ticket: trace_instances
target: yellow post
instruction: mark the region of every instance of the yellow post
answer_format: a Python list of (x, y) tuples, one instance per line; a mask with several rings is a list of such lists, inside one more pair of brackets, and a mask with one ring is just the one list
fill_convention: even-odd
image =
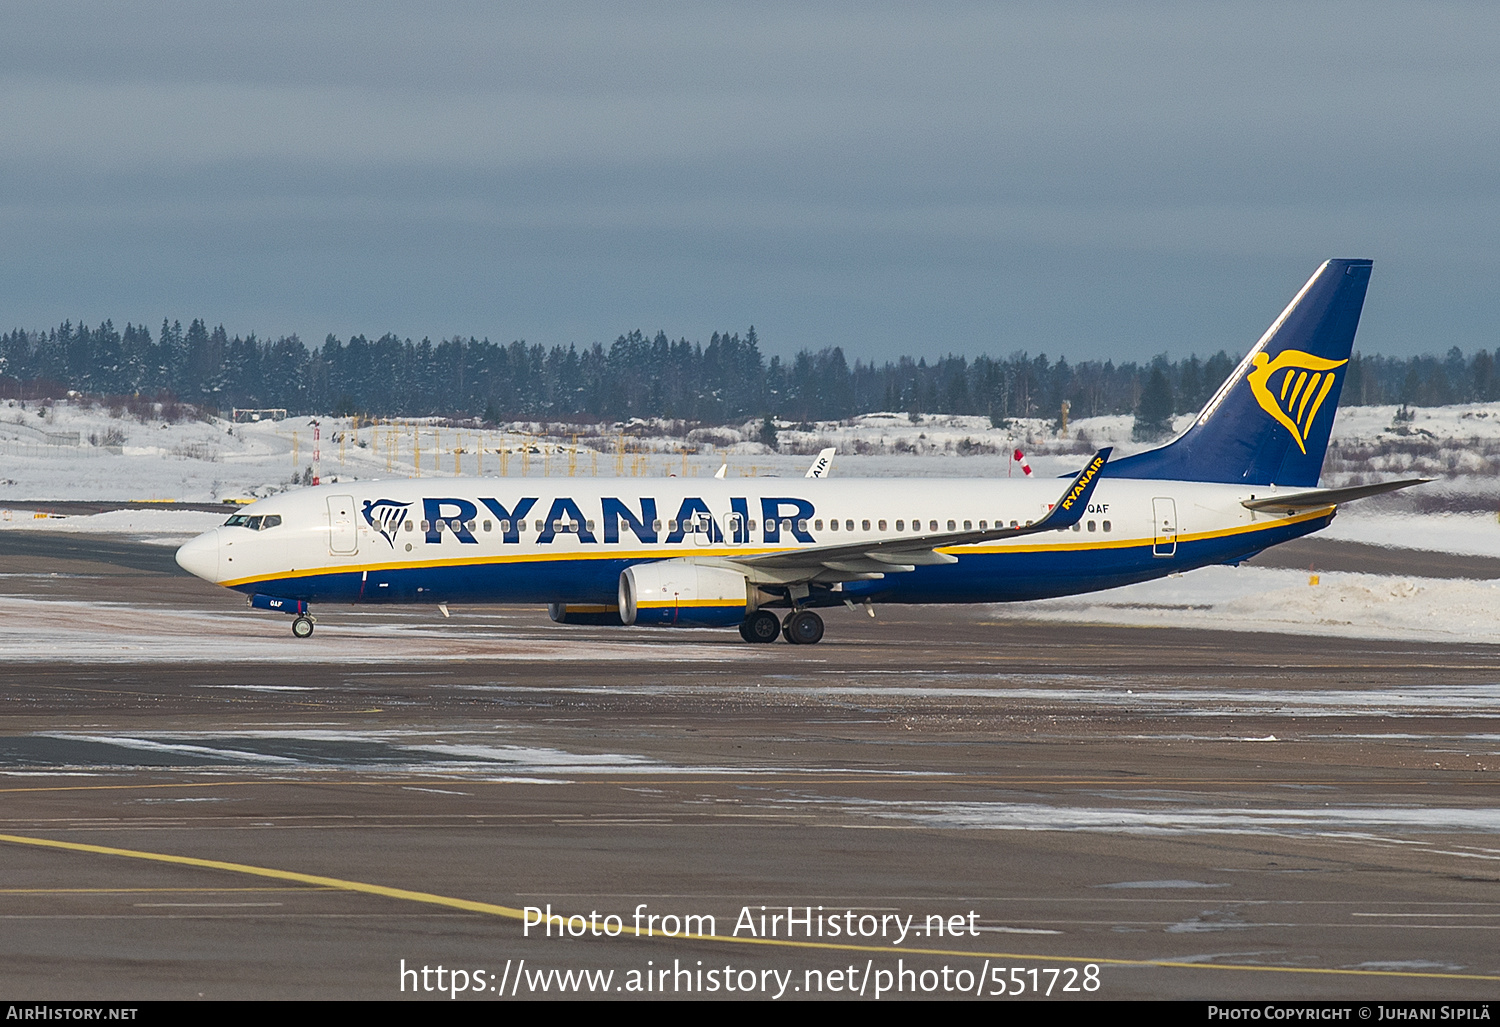
[(421, 478), (421, 463), (420, 458), (421, 454), (420, 445), (420, 435), (419, 431), (413, 431), (413, 453), (415, 476)]
[(298, 433), (294, 430), (292, 433), (292, 463), (294, 474), (297, 473), (300, 461), (299, 456), (299, 442)]
[(572, 442), (569, 449), (568, 468), (568, 477), (574, 477), (576, 473), (577, 453), (577, 433), (572, 434)]

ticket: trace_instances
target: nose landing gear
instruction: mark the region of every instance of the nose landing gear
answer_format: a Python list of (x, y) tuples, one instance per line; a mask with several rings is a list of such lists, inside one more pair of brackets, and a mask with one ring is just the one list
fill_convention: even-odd
[(296, 617), (292, 622), (292, 632), (295, 638), (304, 639), (309, 637), (313, 634), (314, 628), (314, 618), (304, 614)]

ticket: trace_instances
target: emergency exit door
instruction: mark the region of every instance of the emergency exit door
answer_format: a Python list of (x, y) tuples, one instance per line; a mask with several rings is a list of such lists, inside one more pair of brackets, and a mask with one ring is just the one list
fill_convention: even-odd
[(1153, 498), (1154, 527), (1153, 557), (1174, 557), (1178, 531), (1175, 502), (1172, 498)]

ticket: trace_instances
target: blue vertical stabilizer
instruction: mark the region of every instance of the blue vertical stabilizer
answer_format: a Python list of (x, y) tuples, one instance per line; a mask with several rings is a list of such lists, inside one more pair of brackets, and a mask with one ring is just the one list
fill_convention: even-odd
[(1103, 473), (1107, 477), (1300, 486), (1317, 486), (1371, 271), (1371, 260), (1333, 260), (1324, 262), (1214, 395), (1187, 431), (1164, 447), (1108, 463)]

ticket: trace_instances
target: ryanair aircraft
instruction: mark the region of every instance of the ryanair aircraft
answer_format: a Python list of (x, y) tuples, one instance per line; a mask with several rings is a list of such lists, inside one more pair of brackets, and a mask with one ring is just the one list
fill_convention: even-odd
[(1159, 448), (1112, 462), (1103, 449), (1059, 490), (1056, 480), (746, 479), (742, 480), (522, 479), (495, 478), (386, 481), (316, 487), (261, 500), (178, 550), (178, 564), (203, 579), (246, 593), (253, 608), (290, 613), (295, 637), (312, 634), (311, 603), (427, 603), (446, 611), (449, 603), (546, 603), (557, 622), (690, 627), (737, 627), (747, 642), (817, 643), (824, 633), (818, 608), (882, 603), (995, 603), (1101, 590), (1212, 564), (1235, 564), (1270, 546), (1323, 529), (1343, 502), (1417, 483), (1406, 481), (1319, 490), (1318, 481), (1371, 270), (1369, 260), (1329, 260), (1316, 271), (1180, 437)]

